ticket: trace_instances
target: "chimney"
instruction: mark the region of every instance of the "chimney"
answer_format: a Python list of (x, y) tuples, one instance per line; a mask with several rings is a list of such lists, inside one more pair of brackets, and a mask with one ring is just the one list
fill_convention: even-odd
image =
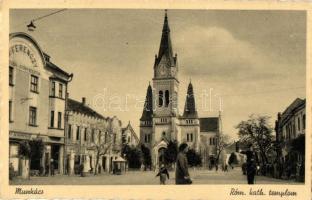
[(82, 103), (85, 107), (86, 103), (86, 98), (84, 97), (82, 97)]

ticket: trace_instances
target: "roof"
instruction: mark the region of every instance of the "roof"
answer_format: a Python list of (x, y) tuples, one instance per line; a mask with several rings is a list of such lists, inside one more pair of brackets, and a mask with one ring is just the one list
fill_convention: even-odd
[(185, 105), (184, 109), (183, 118), (198, 118), (198, 116), (195, 104), (195, 100), (194, 96), (192, 83), (189, 83), (187, 93)]
[(113, 159), (113, 162), (126, 162), (126, 160), (119, 156), (118, 155), (117, 159)]
[(282, 114), (281, 117), (281, 121), (284, 122), (288, 120), (297, 110), (298, 109), (302, 107), (303, 106), (305, 106), (306, 100), (304, 99), (296, 98), (285, 110)]
[(156, 64), (157, 66), (164, 56), (170, 66), (175, 66), (176, 62), (176, 57), (173, 56), (172, 43), (171, 45), (170, 31), (167, 14), (167, 12), (166, 11), (165, 15), (163, 27), (162, 31), (162, 35), (161, 39), (160, 46), (158, 54), (158, 57), (155, 58), (155, 66)]
[(36, 47), (39, 52), (45, 66), (64, 75), (68, 77), (72, 77), (72, 74), (70, 74), (65, 71), (59, 67), (54, 64), (55, 63), (50, 62), (50, 57), (47, 53), (43, 52), (41, 48), (34, 38), (28, 34), (23, 32), (17, 32), (13, 33), (10, 33), (9, 35), (10, 39), (16, 37), (22, 37), (33, 43), (35, 47)]
[(96, 117), (102, 119), (106, 119), (102, 115), (98, 113), (86, 105), (83, 105), (83, 103), (72, 99), (68, 98), (68, 110), (71, 111), (86, 115), (92, 117)]
[(147, 89), (147, 92), (144, 106), (142, 115), (140, 119), (142, 121), (150, 121), (152, 120), (153, 112), (153, 104), (152, 89), (150, 84)]
[(139, 141), (139, 139), (135, 132), (130, 123), (130, 120), (128, 124), (125, 128), (122, 128), (122, 133), (123, 135), (126, 130), (130, 130), (130, 131), (137, 141)]
[(208, 117), (206, 118), (202, 118), (198, 119), (200, 120), (200, 132), (218, 132), (219, 130), (219, 118), (217, 117)]

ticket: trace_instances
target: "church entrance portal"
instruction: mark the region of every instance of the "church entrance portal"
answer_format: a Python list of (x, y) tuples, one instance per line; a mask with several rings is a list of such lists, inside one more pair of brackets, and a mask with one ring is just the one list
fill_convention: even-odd
[(158, 160), (159, 166), (162, 166), (160, 165), (165, 164), (165, 148), (163, 147), (159, 149), (158, 152)]

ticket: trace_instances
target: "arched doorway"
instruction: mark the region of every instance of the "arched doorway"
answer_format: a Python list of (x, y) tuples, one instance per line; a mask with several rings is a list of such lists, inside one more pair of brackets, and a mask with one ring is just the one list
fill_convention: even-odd
[(158, 162), (159, 166), (162, 166), (160, 165), (165, 164), (165, 152), (166, 148), (162, 147), (163, 148), (159, 148), (158, 153)]

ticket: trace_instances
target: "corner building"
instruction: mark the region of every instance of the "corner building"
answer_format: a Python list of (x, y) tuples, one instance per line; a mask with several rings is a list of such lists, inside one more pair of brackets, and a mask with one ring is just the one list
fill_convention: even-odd
[(54, 168), (56, 173), (62, 174), (64, 170), (63, 164), (64, 146), (64, 125), (65, 99), (68, 83), (72, 78), (72, 74), (69, 74), (51, 62), (48, 54), (44, 53), (36, 41), (29, 34), (18, 32), (9, 35), (9, 162), (14, 166), (14, 171), (21, 175), (23, 168), (27, 165), (22, 165), (21, 158), (19, 154), (20, 142), (40, 139), (44, 142), (44, 148), (42, 157), (32, 156), (30, 160), (30, 170), (31, 174), (37, 174), (41, 170), (46, 174), (50, 174), (46, 170), (51, 168), (50, 160), (53, 159)]

